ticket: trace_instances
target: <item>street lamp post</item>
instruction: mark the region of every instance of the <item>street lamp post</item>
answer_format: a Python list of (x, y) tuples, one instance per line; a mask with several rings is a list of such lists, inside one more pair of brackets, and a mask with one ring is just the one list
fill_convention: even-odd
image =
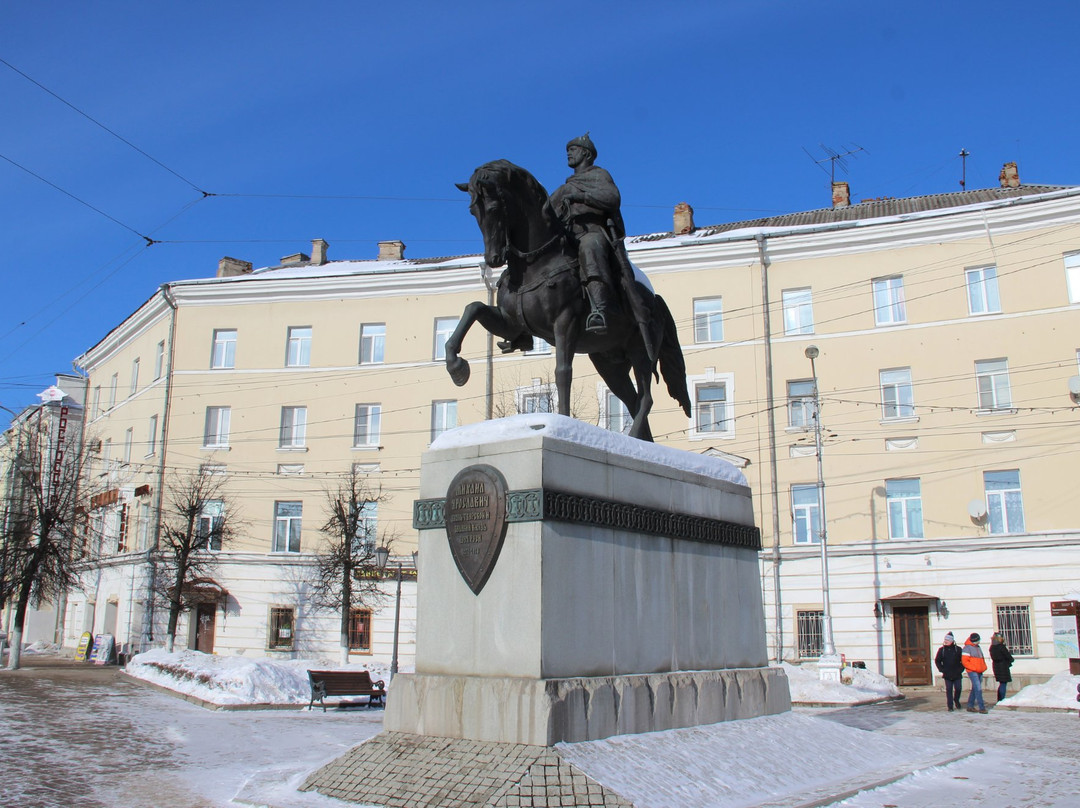
[(841, 663), (834, 644), (828, 565), (827, 542), (827, 526), (824, 477), (823, 472), (823, 445), (820, 415), (821, 411), (821, 404), (815, 360), (819, 355), (819, 349), (814, 345), (809, 345), (803, 353), (810, 361), (812, 374), (814, 401), (814, 424), (817, 470), (817, 482), (819, 505), (819, 540), (821, 556), (821, 579), (823, 610), (822, 625), (823, 643), (822, 654), (819, 660), (819, 672), (822, 680), (839, 680)]
[[(398, 672), (398, 657), (402, 575), (402, 564), (397, 561), (396, 580), (396, 592), (392, 657), (390, 669), (391, 677)], [(380, 572), (385, 575), (385, 570), (389, 557), (389, 548), (385, 546), (380, 546), (375, 551)]]

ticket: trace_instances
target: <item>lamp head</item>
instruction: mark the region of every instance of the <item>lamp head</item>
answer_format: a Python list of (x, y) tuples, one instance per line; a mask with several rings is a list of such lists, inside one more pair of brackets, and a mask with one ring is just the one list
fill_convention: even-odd
[(812, 360), (816, 359), (819, 355), (819, 350), (816, 345), (808, 345), (804, 351), (804, 355), (809, 359)]

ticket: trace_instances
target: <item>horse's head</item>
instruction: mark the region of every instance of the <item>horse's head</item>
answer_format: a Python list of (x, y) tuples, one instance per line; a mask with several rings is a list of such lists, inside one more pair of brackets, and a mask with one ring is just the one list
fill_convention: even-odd
[(467, 184), (457, 184), (457, 188), (470, 194), (470, 211), (478, 222), (484, 241), (485, 262), (492, 267), (504, 266), (509, 252), (524, 253), (535, 248), (537, 240), (547, 238), (546, 232), (552, 232), (553, 218), (545, 204), (548, 192), (529, 172), (505, 160), (497, 160), (485, 164), (476, 169)]

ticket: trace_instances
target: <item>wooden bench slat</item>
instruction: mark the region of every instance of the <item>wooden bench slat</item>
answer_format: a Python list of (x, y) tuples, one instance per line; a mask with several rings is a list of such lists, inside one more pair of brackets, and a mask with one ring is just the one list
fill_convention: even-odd
[(368, 671), (319, 671), (309, 670), (308, 674), (312, 693), (308, 708), (310, 710), (317, 698), (325, 711), (326, 707), (324, 699), (328, 696), (341, 696), (352, 695), (369, 697), (369, 708), (377, 701), (383, 705), (385, 697), (385, 683), (381, 680), (373, 682)]

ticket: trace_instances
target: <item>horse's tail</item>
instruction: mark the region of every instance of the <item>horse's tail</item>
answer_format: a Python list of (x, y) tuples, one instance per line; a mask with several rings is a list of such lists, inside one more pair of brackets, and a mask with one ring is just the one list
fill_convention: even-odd
[(666, 303), (658, 293), (655, 297), (656, 306), (655, 313), (662, 327), (662, 337), (660, 341), (659, 362), (660, 370), (669, 393), (680, 405), (686, 415), (691, 418), (692, 412), (691, 402), (686, 382), (686, 367), (679, 340), (675, 322)]

